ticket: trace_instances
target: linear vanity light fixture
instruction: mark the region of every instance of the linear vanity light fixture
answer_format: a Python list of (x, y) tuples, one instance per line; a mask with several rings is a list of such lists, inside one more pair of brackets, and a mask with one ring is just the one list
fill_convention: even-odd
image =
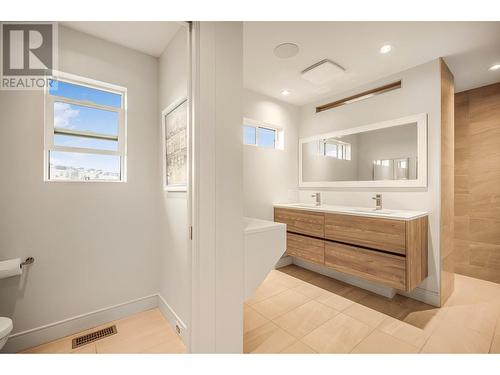
[(377, 95), (397, 89), (401, 88), (401, 81), (397, 81), (392, 83), (369, 90), (329, 103), (316, 107), (316, 113), (328, 110), (333, 108), (363, 100), (373, 97)]

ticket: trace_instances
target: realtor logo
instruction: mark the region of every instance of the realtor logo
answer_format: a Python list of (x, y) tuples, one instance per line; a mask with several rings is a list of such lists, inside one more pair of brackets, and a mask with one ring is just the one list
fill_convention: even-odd
[(1, 89), (35, 89), (45, 87), (48, 78), (56, 67), (57, 57), (56, 53), (57, 47), (57, 25), (52, 23), (1, 23), (1, 40), (2, 44), (1, 51)]

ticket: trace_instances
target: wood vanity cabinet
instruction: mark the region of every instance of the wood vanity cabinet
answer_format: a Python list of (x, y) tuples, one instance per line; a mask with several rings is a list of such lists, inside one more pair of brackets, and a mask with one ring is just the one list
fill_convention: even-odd
[(275, 221), (287, 224), (287, 231), (323, 238), (324, 236), (324, 214), (322, 213), (300, 210), (287, 209), (275, 208), (274, 214)]
[(347, 243), (404, 255), (406, 247), (406, 222), (402, 220), (397, 220), (350, 215), (325, 213), (325, 238), (330, 240)]
[(318, 239), (287, 232), (287, 254), (291, 256), (297, 257), (321, 265), (325, 264), (325, 241)]
[(276, 207), (274, 211), (275, 221), (287, 224), (287, 249), (286, 254), (345, 273), (401, 290), (411, 291), (427, 277), (427, 216), (409, 220), (394, 219), (308, 211)]

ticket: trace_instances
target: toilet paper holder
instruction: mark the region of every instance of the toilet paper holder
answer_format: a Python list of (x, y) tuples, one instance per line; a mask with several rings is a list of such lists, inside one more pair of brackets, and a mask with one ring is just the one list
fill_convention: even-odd
[(24, 268), (22, 267), (25, 266), (33, 264), (35, 260), (34, 257), (29, 257), (27, 258), (26, 258), (24, 262), (20, 263), (20, 268)]

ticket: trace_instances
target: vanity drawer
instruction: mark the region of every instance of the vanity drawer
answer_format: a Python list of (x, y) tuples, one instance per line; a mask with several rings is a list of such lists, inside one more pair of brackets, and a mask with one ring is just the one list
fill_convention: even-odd
[(310, 212), (302, 210), (285, 209), (281, 208), (274, 208), (274, 221), (284, 223), (287, 225), (287, 231), (319, 237), (324, 237), (324, 213)]
[(397, 220), (338, 214), (325, 214), (325, 238), (336, 241), (387, 251), (404, 255), (406, 252), (406, 222), (402, 220)]
[(304, 260), (319, 264), (324, 265), (324, 241), (322, 240), (312, 238), (291, 233), (287, 233), (287, 249), (286, 254), (292, 256), (304, 259)]
[(405, 290), (406, 285), (405, 258), (400, 256), (373, 251), (347, 245), (325, 241), (325, 265), (338, 271), (360, 277), (398, 289)]

